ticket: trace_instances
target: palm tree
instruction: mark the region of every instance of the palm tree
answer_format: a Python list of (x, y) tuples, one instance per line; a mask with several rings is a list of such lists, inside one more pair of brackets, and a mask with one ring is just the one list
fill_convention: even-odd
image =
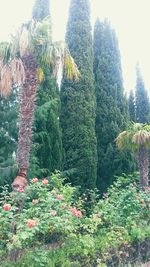
[(64, 68), (64, 75), (69, 79), (79, 79), (79, 72), (77, 67), (66, 46), (61, 42), (52, 43), (51, 31), (49, 24), (49, 16), (41, 22), (31, 21), (27, 24), (22, 25), (16, 36), (12, 40), (10, 43), (0, 43), (0, 91), (2, 96), (7, 97), (11, 92), (12, 84), (17, 84), (20, 88), (19, 94), (20, 98), (19, 123), (18, 145), (17, 156), (17, 160), (19, 171), (18, 175), (11, 186), (15, 187), (22, 186), (27, 186), (26, 174), (29, 167), (30, 146), (31, 142), (32, 125), (34, 114), (36, 94), (38, 84), (44, 79), (44, 75), (43, 71), (40, 67), (40, 64), (44, 62), (53, 68), (53, 75), (57, 76), (60, 62)]
[(148, 149), (150, 146), (150, 125), (143, 124), (139, 123), (133, 123), (135, 124), (131, 124), (128, 130), (121, 133), (120, 133), (116, 139), (116, 143), (119, 149), (127, 149), (133, 152), (134, 152), (137, 161), (140, 174), (140, 183), (142, 188), (148, 186), (148, 182), (149, 164), (149, 160)]

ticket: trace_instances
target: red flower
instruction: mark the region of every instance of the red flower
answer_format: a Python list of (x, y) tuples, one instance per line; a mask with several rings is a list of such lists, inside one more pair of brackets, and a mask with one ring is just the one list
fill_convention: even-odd
[(56, 216), (57, 215), (57, 211), (55, 210), (51, 210), (51, 214), (52, 216)]
[(38, 178), (33, 178), (32, 181), (34, 183), (38, 182)]
[(61, 200), (59, 201), (63, 200), (63, 195), (59, 194), (56, 196), (57, 200)]
[(3, 210), (6, 211), (10, 211), (11, 207), (11, 205), (6, 203), (3, 205)]
[(33, 219), (29, 219), (27, 222), (27, 227), (32, 228), (36, 226), (37, 226), (37, 220)]
[(46, 179), (43, 179), (42, 182), (45, 186), (46, 185), (50, 182)]
[(66, 208), (66, 204), (62, 204), (61, 208), (64, 209)]
[(20, 187), (16, 190), (21, 193), (21, 192), (25, 192), (24, 191), (23, 187), (19, 186)]

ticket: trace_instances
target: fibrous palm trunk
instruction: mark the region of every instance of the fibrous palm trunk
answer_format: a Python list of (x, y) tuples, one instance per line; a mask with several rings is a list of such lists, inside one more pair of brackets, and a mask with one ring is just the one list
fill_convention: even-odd
[(142, 188), (146, 187), (148, 186), (148, 182), (149, 166), (149, 159), (148, 152), (145, 147), (144, 145), (140, 145), (139, 150), (137, 155), (138, 163), (140, 174), (140, 183)]
[(31, 54), (26, 56), (22, 57), (23, 65), (24, 65), (25, 73), (26, 76), (25, 81), (20, 91), (20, 100), (19, 121), (19, 127), (18, 142), (17, 161), (19, 169), (19, 173), (12, 185), (14, 187), (12, 188), (25, 187), (27, 184), (26, 176), (29, 165), (30, 149), (31, 143), (32, 125), (33, 121), (35, 104), (36, 92), (38, 83), (37, 74), (38, 65), (33, 55)]

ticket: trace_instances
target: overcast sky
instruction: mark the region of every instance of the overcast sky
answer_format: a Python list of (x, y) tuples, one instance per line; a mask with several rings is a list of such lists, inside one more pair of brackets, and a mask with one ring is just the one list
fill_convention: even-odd
[[(127, 91), (135, 87), (135, 67), (137, 60), (140, 64), (146, 88), (150, 92), (150, 21), (150, 0), (91, 0), (91, 6), (92, 10), (91, 19), (92, 27), (98, 15), (101, 21), (106, 17), (110, 20), (112, 26), (116, 31), (118, 37), (121, 54), (122, 65), (124, 82), (124, 86)], [(31, 13), (34, 0), (0, 0), (0, 41), (7, 40), (9, 34), (17, 28), (21, 22), (28, 20), (31, 16)], [(69, 0), (51, 0), (51, 8), (53, 27), (53, 35), (55, 40), (59, 40), (64, 38), (66, 24), (68, 16)]]

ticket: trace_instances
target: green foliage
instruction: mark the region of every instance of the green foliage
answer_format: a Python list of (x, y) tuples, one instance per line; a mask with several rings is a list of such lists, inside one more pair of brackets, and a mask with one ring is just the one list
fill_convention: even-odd
[(109, 188), (108, 193), (103, 196), (94, 207), (90, 215), (86, 216), (79, 199), (76, 198), (76, 188), (72, 187), (68, 184), (62, 185), (65, 183), (60, 178), (60, 174), (56, 173), (46, 180), (33, 179), (25, 191), (8, 193), (7, 187), (4, 188), (0, 199), (1, 203), (0, 212), (0, 252), (1, 266), (6, 267), (12, 266), (16, 267), (23, 266), (31, 266), (35, 267), (42, 266), (55, 266), (66, 267), (79, 266), (83, 267), (88, 266), (115, 266), (114, 259), (118, 259), (116, 266), (120, 267), (132, 260), (136, 260), (137, 254), (134, 259), (130, 258), (128, 253), (132, 252), (134, 248), (134, 244), (138, 244), (138, 249), (140, 249), (140, 244), (150, 239), (150, 188), (148, 187), (145, 191), (141, 191), (138, 186), (139, 174), (135, 173), (132, 175), (123, 175), (117, 178), (117, 181)]
[(149, 226), (150, 218), (150, 214), (149, 210), (150, 206), (150, 190), (149, 186), (145, 191), (140, 191), (136, 183), (139, 179), (139, 176), (136, 172), (134, 175), (126, 176), (126, 175), (119, 177), (115, 183), (109, 188), (108, 193), (104, 195), (104, 199), (100, 200), (96, 208), (95, 208), (99, 215), (102, 220), (103, 225), (108, 231), (112, 229), (122, 229), (124, 233), (126, 232), (127, 241), (134, 242), (132, 241), (142, 240), (149, 236), (150, 230)]
[[(97, 170), (97, 153), (96, 148), (95, 125), (95, 101), (93, 81), (93, 67), (92, 44), (92, 40), (90, 20), (90, 8), (88, 0), (71, 0), (69, 18), (67, 26), (66, 41), (70, 51), (79, 69), (81, 76), (78, 82), (74, 81), (71, 82), (64, 78), (62, 83), (61, 92), (61, 115), (62, 139), (64, 152), (63, 169), (69, 173), (68, 177), (72, 184), (80, 186), (83, 191), (87, 188), (93, 188), (96, 186)], [(75, 172), (70, 172), (73, 168)]]
[(136, 122), (143, 123), (149, 123), (150, 121), (150, 107), (148, 95), (147, 91), (144, 84), (140, 70), (139, 65), (137, 65), (136, 70), (136, 88), (135, 92), (136, 110)]
[[(25, 189), (27, 190), (20, 189), (16, 192), (9, 193), (6, 186), (1, 195), (0, 220), (0, 234), (1, 238), (0, 245), (0, 254), (5, 255), (7, 249), (10, 256), (14, 249), (25, 249), (26, 247), (30, 248), (39, 243), (39, 242), (44, 243), (58, 242), (62, 242), (66, 236), (75, 231), (83, 214), (76, 208), (72, 206), (75, 189), (69, 186), (70, 185), (63, 186), (61, 181), (59, 181), (60, 177), (56, 172), (50, 179), (44, 179), (40, 182), (37, 178), (33, 178), (30, 185)], [(11, 207), (6, 211), (5, 206)]]
[[(61, 170), (62, 166), (62, 149), (61, 132), (59, 124), (60, 101), (59, 94), (58, 86), (55, 78), (52, 78), (52, 74), (53, 70), (46, 62), (42, 62), (40, 65), (44, 73), (44, 80), (38, 88), (37, 95), (36, 105), (33, 137), (33, 141), (31, 155), (31, 164), (28, 176), (36, 176), (41, 177), (49, 175), (57, 169)], [(32, 15), (38, 21), (40, 21), (47, 16), (50, 15), (49, 8), (49, 0), (43, 1), (39, 0), (35, 2)], [(49, 19), (48, 27), (51, 29), (51, 23)]]
[(59, 169), (61, 170), (62, 166), (62, 149), (61, 132), (59, 124), (60, 101), (58, 87), (56, 83), (56, 80), (51, 78), (51, 70), (45, 65), (45, 79), (41, 84), (38, 89), (37, 96), (37, 104), (35, 112), (35, 118), (33, 130), (33, 141), (31, 155), (31, 166), (29, 172), (29, 176), (37, 176), (42, 178), (43, 176), (50, 175), (54, 170)]
[(17, 146), (17, 140), (18, 130), (17, 126), (18, 108), (18, 104), (17, 87), (14, 87), (14, 89), (13, 94), (6, 99), (1, 97), (0, 98), (0, 185), (3, 185), (7, 183), (11, 184), (11, 183), (16, 172), (17, 167), (15, 163), (15, 158)]
[(109, 23), (107, 20), (102, 23), (97, 19), (95, 26), (94, 33), (94, 64), (95, 86), (96, 99), (97, 103), (96, 116), (96, 128), (97, 144), (98, 158), (97, 185), (101, 192), (106, 191), (107, 187), (111, 184), (113, 180), (115, 175), (119, 175), (123, 172), (130, 172), (133, 168), (132, 157), (127, 153), (123, 153), (119, 152), (115, 145), (114, 141), (120, 130), (125, 128), (125, 127), (128, 122), (128, 113), (126, 100), (123, 94), (122, 73), (121, 68), (120, 55), (119, 51), (118, 44), (115, 33), (111, 28)]
[(136, 113), (135, 108), (136, 110), (135, 102), (135, 98), (133, 89), (132, 91), (131, 89), (128, 102), (129, 104), (129, 110), (130, 120), (136, 122)]
[(46, 17), (50, 15), (50, 10), (49, 12), (50, 5), (50, 1), (48, 0), (36, 0), (34, 5), (33, 7), (32, 14), (32, 18), (38, 21), (41, 21)]

